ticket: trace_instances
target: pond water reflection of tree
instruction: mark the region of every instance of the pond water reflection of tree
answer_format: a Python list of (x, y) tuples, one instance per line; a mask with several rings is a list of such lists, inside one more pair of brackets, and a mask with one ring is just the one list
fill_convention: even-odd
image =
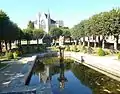
[(81, 82), (82, 83), (86, 85), (87, 86), (92, 89), (93, 93), (94, 94), (120, 94), (120, 83), (117, 81), (108, 77), (105, 75), (100, 73), (85, 66), (81, 64), (79, 66), (77, 65), (72, 66), (72, 68), (71, 68), (74, 74)]
[(108, 77), (105, 75), (100, 73), (85, 66), (81, 64), (67, 63), (67, 61), (63, 61), (65, 62), (60, 62), (56, 64), (50, 64), (50, 65), (48, 64), (38, 63), (35, 68), (35, 70), (34, 70), (36, 74), (40, 77), (40, 82), (42, 82), (46, 83), (50, 81), (51, 81), (52, 77), (54, 77), (54, 75), (58, 74), (57, 81), (59, 81), (59, 87), (62, 89), (64, 89), (66, 81), (68, 84), (69, 82), (69, 80), (67, 80), (71, 78), (66, 78), (66, 75), (64, 73), (68, 71), (66, 70), (70, 70), (73, 73), (76, 78), (77, 76), (77, 80), (78, 78), (82, 84), (87, 86), (87, 87), (91, 88), (91, 89), (93, 93), (94, 94), (120, 94), (120, 83), (117, 81)]

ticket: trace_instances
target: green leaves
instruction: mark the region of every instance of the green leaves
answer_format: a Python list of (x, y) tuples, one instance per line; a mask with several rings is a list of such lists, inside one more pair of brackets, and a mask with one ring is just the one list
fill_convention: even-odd
[(59, 28), (55, 27), (53, 28), (51, 28), (50, 33), (51, 36), (55, 38), (59, 38), (59, 35), (60, 37), (63, 33), (63, 30)]
[(106, 12), (102, 12), (98, 14), (94, 15), (88, 19), (86, 20), (81, 21), (79, 24), (75, 25), (72, 29), (71, 34), (73, 38), (79, 38), (81, 37), (95, 35), (95, 36), (98, 35), (105, 35), (103, 36), (108, 35), (118, 35), (120, 32), (120, 10), (118, 7), (117, 9), (113, 9), (110, 11)]
[(35, 39), (42, 38), (44, 34), (44, 33), (43, 29), (34, 29), (33, 32), (33, 38)]
[(18, 24), (16, 24), (10, 20), (7, 14), (1, 10), (0, 11), (0, 40), (16, 40), (18, 37), (19, 32), (18, 34), (20, 28), (16, 25)]
[(33, 29), (34, 29), (34, 22), (30, 21), (28, 23), (28, 28)]

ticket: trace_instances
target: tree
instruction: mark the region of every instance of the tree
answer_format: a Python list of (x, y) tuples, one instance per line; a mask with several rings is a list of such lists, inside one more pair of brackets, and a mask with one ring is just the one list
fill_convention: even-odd
[(28, 28), (30, 29), (34, 29), (34, 22), (30, 21), (28, 23)]
[(91, 22), (90, 18), (89, 20), (84, 20), (84, 30), (85, 34), (88, 38), (88, 47), (90, 47), (90, 36), (92, 35), (91, 28), (90, 30), (91, 26), (90, 20)]
[(114, 9), (109, 12), (110, 16), (110, 27), (109, 25), (110, 31), (110, 35), (113, 35), (114, 37), (114, 41), (115, 39), (114, 44), (114, 49), (117, 50), (118, 46), (118, 42), (120, 30), (120, 9), (118, 8), (119, 9)]
[(37, 46), (39, 43), (39, 39), (41, 39), (43, 37), (44, 33), (43, 29), (34, 29), (33, 32), (33, 38), (37, 40)]
[(50, 34), (55, 41), (55, 45), (56, 45), (56, 41), (63, 33), (62, 29), (55, 27), (50, 29)]
[(73, 39), (78, 40), (82, 38), (83, 38), (83, 47), (85, 44), (85, 29), (84, 31), (85, 24), (85, 20), (82, 21), (78, 24), (73, 27), (71, 31), (71, 35)]
[(33, 31), (31, 29), (27, 28), (28, 29), (23, 29), (24, 35), (24, 39), (28, 40), (27, 41), (27, 48), (29, 46), (29, 42), (33, 37)]
[[(0, 11), (0, 53), (2, 50), (1, 45), (1, 41), (4, 40), (5, 40), (5, 36), (2, 34), (6, 32), (6, 30), (5, 32), (6, 26), (10, 20), (9, 19), (9, 18), (6, 13), (1, 10)], [(7, 45), (6, 44), (6, 46), (7, 46)]]
[(69, 29), (63, 28), (65, 29), (61, 29), (63, 30), (63, 34), (62, 34), (64, 37), (64, 42), (66, 38), (69, 38), (70, 40), (70, 44), (71, 42), (71, 36), (70, 29)]

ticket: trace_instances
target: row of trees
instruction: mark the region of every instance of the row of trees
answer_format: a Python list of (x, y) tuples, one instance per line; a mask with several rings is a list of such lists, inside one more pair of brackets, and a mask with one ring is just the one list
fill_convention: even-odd
[(1, 43), (4, 42), (6, 46), (6, 50), (7, 48), (7, 43), (9, 43), (9, 47), (11, 50), (11, 42), (15, 40), (19, 40), (21, 36), (22, 31), (21, 30), (17, 25), (18, 24), (16, 24), (10, 20), (10, 19), (6, 13), (1, 10), (0, 9), (0, 53), (2, 50), (2, 44)]
[(25, 39), (27, 40), (27, 44), (29, 44), (29, 41), (33, 39), (33, 40), (37, 40), (37, 46), (39, 43), (39, 39), (41, 39), (45, 33), (43, 29), (39, 28), (41, 29), (36, 29), (34, 26), (34, 24), (31, 20), (30, 22), (29, 20), (28, 25), (26, 29), (23, 29)]
[(35, 29), (34, 27), (34, 23), (31, 21), (29, 21), (28, 26), (26, 29), (21, 30), (15, 23), (11, 21), (7, 14), (1, 10), (0, 11), (0, 53), (2, 50), (2, 43), (5, 43), (6, 50), (8, 50), (7, 44), (9, 44), (9, 48), (11, 49), (11, 43), (15, 41), (15, 40), (18, 41), (18, 46), (21, 46), (21, 40), (27, 40), (27, 44), (29, 44), (29, 41), (32, 39), (37, 39), (37, 42), (38, 44), (38, 40), (40, 37), (41, 39), (44, 34), (44, 31), (41, 29)]
[(30, 40), (37, 40), (37, 44), (39, 44), (39, 39), (43, 38), (44, 35), (46, 35), (46, 38), (50, 40), (50, 39), (54, 39), (55, 41), (59, 39), (58, 38), (61, 36), (64, 36), (65, 38), (69, 38), (71, 39), (70, 35), (71, 37), (71, 35), (70, 31), (68, 27), (59, 27), (61, 28), (55, 27), (56, 26), (50, 28), (50, 30), (49, 34), (47, 34), (42, 30), (44, 29), (37, 29), (34, 27), (34, 23), (31, 21), (28, 22), (28, 24), (27, 28), (22, 30), (13, 22), (12, 22), (7, 14), (1, 10), (0, 11), (0, 53), (2, 50), (2, 43), (5, 43), (6, 50), (8, 50), (7, 44), (8, 45), (9, 43), (9, 47), (11, 50), (11, 43), (15, 41), (17, 41), (19, 47), (21, 47), (21, 40), (27, 40), (27, 44), (29, 45), (30, 44)]
[(120, 10), (118, 7), (117, 9), (113, 9), (109, 11), (105, 12), (102, 12), (98, 14), (94, 15), (88, 19), (86, 20), (81, 21), (81, 22), (73, 27), (71, 31), (71, 34), (74, 39), (79, 40), (81, 38), (83, 38), (83, 44), (84, 46), (85, 38), (86, 37), (88, 37), (88, 46), (90, 46), (90, 42), (89, 38), (92, 36), (94, 40), (94, 47), (96, 47), (96, 35), (98, 38), (98, 43), (100, 43), (100, 36), (102, 36), (102, 48), (106, 47), (105, 46), (105, 41), (106, 37), (110, 36), (114, 36), (115, 41), (114, 44), (114, 49), (117, 49), (118, 47), (118, 42), (120, 30)]
[(55, 43), (56, 45), (56, 42), (59, 38), (60, 36), (64, 36), (64, 41), (66, 38), (70, 38), (71, 41), (71, 36), (70, 29), (67, 27), (58, 27), (60, 28), (56, 27), (54, 27), (50, 29), (49, 35), (51, 36)]

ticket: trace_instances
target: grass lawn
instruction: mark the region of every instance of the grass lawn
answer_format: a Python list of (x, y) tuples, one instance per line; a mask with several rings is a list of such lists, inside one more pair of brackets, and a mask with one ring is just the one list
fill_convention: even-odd
[(2, 63), (0, 63), (0, 68), (1, 68), (7, 65), (8, 64)]

